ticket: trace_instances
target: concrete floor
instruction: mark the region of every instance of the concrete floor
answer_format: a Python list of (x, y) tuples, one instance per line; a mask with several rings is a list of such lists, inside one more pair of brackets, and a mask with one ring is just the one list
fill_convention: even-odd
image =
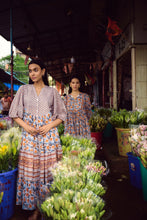
[(130, 178), (129, 167), (128, 163), (128, 159), (129, 158), (120, 156), (118, 152), (118, 148), (116, 134), (114, 134), (114, 137), (110, 139), (105, 139), (105, 141), (103, 144), (103, 149), (100, 156), (100, 152), (97, 152), (96, 157), (97, 158), (102, 158), (104, 157), (108, 163), (109, 169), (110, 167), (110, 172), (105, 179), (106, 184), (107, 186), (107, 190), (104, 198), (106, 202), (106, 214), (104, 220), (110, 219), (111, 220), (147, 220), (147, 202), (143, 200), (143, 195), (142, 190), (135, 187), (131, 185)]
[[(106, 203), (106, 212), (102, 220), (109, 220), (107, 219), (114, 220), (147, 220), (147, 202), (143, 198), (142, 190), (138, 189), (131, 185), (130, 180), (129, 173), (128, 158), (120, 156), (118, 152), (118, 148), (116, 135), (114, 132), (113, 137), (109, 138), (105, 138), (102, 145), (103, 149), (97, 152), (95, 158), (101, 160), (106, 160), (108, 164), (110, 170), (109, 174), (105, 177), (104, 182), (106, 186), (107, 190), (104, 199)], [(20, 207), (16, 207), (14, 216), (9, 220), (27, 220), (31, 213), (31, 212), (22, 211)], [(41, 217), (37, 219), (41, 220)]]

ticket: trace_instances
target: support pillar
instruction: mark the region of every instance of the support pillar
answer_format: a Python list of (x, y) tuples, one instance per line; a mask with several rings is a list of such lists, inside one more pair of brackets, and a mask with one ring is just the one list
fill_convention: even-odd
[(12, 9), (12, 0), (11, 0), (10, 15), (10, 34), (11, 48), (11, 99), (13, 99), (13, 24), (12, 20), (13, 22)]
[(117, 68), (116, 61), (113, 61), (113, 108), (117, 110)]
[(136, 106), (137, 108), (136, 103), (136, 49), (137, 48), (133, 47), (131, 49), (131, 65), (132, 79), (132, 110), (135, 110)]

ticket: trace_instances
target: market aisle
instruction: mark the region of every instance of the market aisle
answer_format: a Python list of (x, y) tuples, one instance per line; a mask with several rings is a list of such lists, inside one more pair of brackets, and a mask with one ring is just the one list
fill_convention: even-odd
[(97, 152), (96, 157), (98, 159), (105, 159), (108, 163), (110, 169), (110, 173), (108, 175), (105, 179), (105, 180), (107, 187), (107, 191), (104, 198), (106, 202), (106, 206), (108, 211), (106, 214), (105, 219), (116, 220), (147, 220), (147, 203), (143, 199), (142, 191), (134, 187), (130, 184), (129, 173), (128, 158), (126, 157), (119, 156), (116, 136), (114, 133), (114, 137), (110, 139), (105, 139), (102, 152)]

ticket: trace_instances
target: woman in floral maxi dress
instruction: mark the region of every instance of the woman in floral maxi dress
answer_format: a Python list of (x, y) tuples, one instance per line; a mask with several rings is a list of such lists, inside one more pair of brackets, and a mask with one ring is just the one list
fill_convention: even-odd
[(56, 127), (66, 118), (66, 111), (64, 103), (59, 94), (54, 88), (48, 86), (47, 73), (46, 73), (44, 64), (39, 60), (32, 60), (28, 66), (29, 70), (30, 84), (21, 86), (16, 94), (15, 98), (14, 98), (9, 112), (9, 116), (15, 120), (23, 129), (21, 146), (19, 158), (18, 173), (17, 188), (16, 205), (22, 205), (22, 209), (28, 210), (32, 210), (36, 209), (33, 215), (29, 217), (29, 220), (37, 220), (38, 212), (36, 207), (38, 200), (43, 199), (47, 193), (48, 189), (48, 183), (52, 180), (52, 176), (50, 171), (50, 167), (54, 165), (56, 162), (62, 158), (62, 150), (59, 137), (58, 132)]
[(64, 103), (66, 107), (67, 111), (67, 116), (64, 124), (65, 128), (64, 131), (64, 135), (69, 134), (73, 136), (79, 136), (84, 137), (91, 138), (90, 128), (89, 124), (89, 120), (91, 116), (92, 113), (90, 99), (88, 95), (88, 94), (80, 92), (80, 81), (77, 75), (73, 75), (70, 82), (70, 88), (69, 95), (66, 95), (64, 99)]

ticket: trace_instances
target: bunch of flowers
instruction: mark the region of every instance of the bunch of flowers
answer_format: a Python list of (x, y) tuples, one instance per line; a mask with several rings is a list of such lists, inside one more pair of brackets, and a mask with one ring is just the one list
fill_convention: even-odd
[[(73, 160), (69, 158), (65, 157), (63, 161), (59, 162), (51, 171), (52, 171), (54, 181), (53, 182), (51, 188), (50, 187), (51, 192), (58, 193), (60, 193), (67, 189), (71, 189), (77, 191), (78, 191), (85, 188), (90, 190), (94, 192), (97, 195), (101, 196), (105, 193), (105, 189), (104, 188), (101, 184), (101, 179), (102, 175), (105, 175), (105, 172), (106, 168), (102, 166), (101, 162), (97, 161), (98, 162), (91, 162), (84, 167), (83, 166), (83, 165), (78, 158), (73, 162)], [(89, 167), (93, 167), (90, 170)], [(96, 168), (95, 169), (95, 170), (92, 169)]]
[(94, 108), (94, 112), (98, 113), (99, 115), (107, 120), (111, 117), (113, 109), (109, 108), (99, 107), (101, 108)]
[(78, 155), (86, 159), (93, 159), (95, 155), (96, 147), (96, 146), (92, 141), (91, 139), (82, 138), (78, 138), (71, 136), (68, 134), (64, 136), (60, 136), (61, 142), (63, 153), (63, 155), (67, 155), (71, 154), (74, 155)]
[(139, 157), (140, 157), (141, 160), (144, 166), (147, 168), (147, 125), (141, 125), (137, 128), (131, 129), (131, 136), (129, 137), (129, 141), (131, 145), (133, 154)]
[[(44, 201), (41, 205), (41, 211), (47, 219), (53, 219), (68, 220), (72, 219), (77, 220), (95, 220), (101, 219), (105, 211), (104, 209), (105, 203), (101, 197), (105, 194), (106, 190), (102, 184), (102, 176), (106, 174), (106, 169), (100, 161), (95, 161), (94, 158), (96, 147), (90, 140), (82, 138), (74, 138), (68, 135), (63, 137), (61, 135), (61, 140), (65, 147), (69, 147), (69, 151), (64, 151), (64, 155), (61, 161), (55, 164), (51, 169), (53, 177), (53, 182), (50, 188), (50, 197)], [(70, 153), (74, 151), (79, 152), (75, 157)]]
[(62, 194), (56, 194), (47, 199), (41, 206), (42, 211), (47, 214), (46, 215), (46, 216), (53, 219), (68, 220), (96, 220), (100, 220), (104, 213), (105, 212), (103, 208), (104, 208), (105, 203), (104, 203), (103, 199), (97, 196), (91, 191), (85, 189), (78, 191), (74, 191), (70, 189), (66, 189)]
[(6, 120), (0, 120), (0, 130), (4, 130), (7, 129), (7, 125)]
[(106, 175), (106, 168), (103, 166), (102, 165), (100, 161), (95, 161), (97, 162), (90, 162), (86, 167), (87, 170), (90, 171), (95, 174), (98, 173), (101, 175)]
[(19, 128), (17, 127), (12, 127), (4, 132), (1, 136), (0, 141), (0, 173), (6, 172), (10, 170), (12, 170), (16, 168), (18, 163), (18, 157), (20, 145), (21, 139), (21, 132)]
[(108, 122), (105, 118), (101, 117), (98, 113), (94, 112), (96, 113), (93, 113), (89, 121), (90, 127), (91, 132), (102, 132), (105, 128)]
[(115, 110), (112, 111), (112, 114), (110, 118), (109, 117), (109, 122), (116, 128), (129, 128), (131, 124), (132, 125), (138, 125), (143, 123), (144, 115), (144, 111), (140, 109), (137, 109), (133, 111), (129, 111), (125, 109), (120, 109), (119, 111)]

